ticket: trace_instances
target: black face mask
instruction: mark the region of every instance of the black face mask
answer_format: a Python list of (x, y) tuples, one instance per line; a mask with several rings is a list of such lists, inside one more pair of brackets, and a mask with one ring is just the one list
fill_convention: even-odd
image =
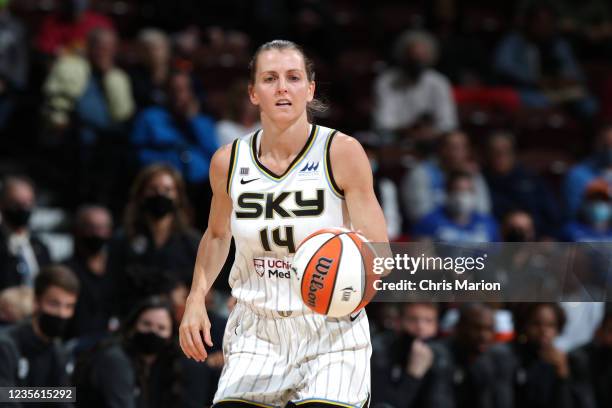
[(31, 209), (27, 208), (7, 208), (2, 211), (3, 217), (7, 223), (16, 228), (20, 228), (28, 225), (29, 220), (31, 215)]
[(159, 354), (168, 344), (168, 339), (166, 339), (153, 332), (142, 332), (136, 331), (132, 338), (133, 343), (137, 350), (139, 352), (143, 354)]
[(515, 228), (510, 228), (506, 234), (505, 240), (508, 242), (526, 242), (527, 240), (527, 235), (525, 231), (521, 229)]
[(168, 197), (164, 195), (159, 194), (153, 196), (147, 197), (143, 202), (142, 206), (144, 211), (151, 215), (154, 219), (159, 219), (172, 212), (175, 210), (175, 205), (173, 200)]
[(91, 255), (96, 254), (100, 252), (104, 246), (108, 243), (108, 239), (104, 237), (93, 235), (89, 236), (85, 236), (80, 238), (80, 244), (84, 251)]
[(45, 312), (41, 312), (38, 317), (38, 322), (40, 329), (45, 336), (52, 338), (61, 337), (64, 333), (68, 323), (70, 319), (64, 318), (46, 313)]
[(406, 77), (415, 82), (419, 80), (426, 67), (421, 63), (415, 60), (408, 58), (400, 64), (400, 68)]

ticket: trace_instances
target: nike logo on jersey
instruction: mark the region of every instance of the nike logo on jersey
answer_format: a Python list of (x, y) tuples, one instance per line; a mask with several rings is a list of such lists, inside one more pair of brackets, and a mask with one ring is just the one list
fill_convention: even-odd
[(250, 180), (246, 180), (243, 178), (241, 178), (240, 182), (242, 185), (247, 184), (254, 181), (258, 180), (260, 178), (255, 178)]
[(349, 318), (351, 322), (355, 321), (357, 318), (361, 313), (361, 311), (360, 311), (354, 316), (349, 315)]

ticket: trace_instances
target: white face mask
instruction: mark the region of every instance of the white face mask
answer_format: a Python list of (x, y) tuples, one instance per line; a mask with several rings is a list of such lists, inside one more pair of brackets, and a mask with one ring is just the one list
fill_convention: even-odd
[(461, 216), (465, 216), (470, 214), (475, 211), (476, 205), (476, 198), (474, 194), (470, 192), (465, 191), (461, 192), (453, 193), (448, 196), (447, 207), (450, 212), (455, 215)]

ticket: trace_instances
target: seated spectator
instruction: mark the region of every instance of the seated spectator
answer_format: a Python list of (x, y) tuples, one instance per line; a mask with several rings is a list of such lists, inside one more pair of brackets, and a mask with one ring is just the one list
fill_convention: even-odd
[(108, 270), (108, 243), (111, 237), (113, 227), (111, 214), (105, 207), (93, 206), (81, 206), (75, 215), (74, 236), (74, 255), (65, 263), (77, 276), (80, 282), (81, 291), (76, 307), (74, 317), (66, 333), (66, 338), (85, 337), (92, 342), (105, 335), (113, 326), (117, 312), (114, 281)]
[(523, 167), (516, 159), (515, 143), (514, 138), (511, 134), (503, 132), (496, 132), (489, 137), (487, 147), (486, 166), (483, 173), (490, 191), (493, 209), (493, 213), (497, 219), (502, 219), (507, 212), (517, 208), (521, 208), (530, 214), (535, 224), (537, 232), (548, 236), (554, 236), (559, 220), (558, 204), (550, 189), (541, 178)]
[[(73, 314), (78, 295), (79, 287), (77, 278), (69, 269), (59, 266), (50, 266), (43, 269), (36, 278), (34, 293), (35, 297), (34, 316), (11, 327), (0, 335), (0, 387), (65, 387), (69, 385), (68, 364), (67, 354), (58, 339), (62, 337), (69, 321)], [(28, 405), (34, 407), (46, 407), (47, 403), (34, 403)], [(56, 403), (58, 407), (72, 407), (71, 403)]]
[(452, 96), (450, 84), (447, 78), (432, 68), (437, 58), (437, 46), (434, 38), (429, 33), (418, 31), (409, 31), (402, 34), (396, 42), (394, 48), (395, 65), (382, 73), (376, 80), (374, 88), (375, 106), (373, 115), (374, 125), (377, 130), (391, 132), (401, 135), (410, 135), (412, 126), (418, 125), (423, 121), (431, 121), (434, 129), (441, 133), (453, 130), (457, 127), (457, 118), (456, 109)]
[(413, 236), (418, 239), (428, 238), (436, 242), (449, 243), (471, 243), (496, 242), (500, 239), (496, 221), (488, 215), (479, 213), (476, 207), (477, 199), (475, 184), (471, 174), (463, 172), (450, 174), (447, 183), (447, 195), (446, 204), (433, 211), (413, 226)]
[(612, 406), (612, 391), (610, 387), (612, 383), (612, 304), (608, 304), (605, 315), (594, 336), (590, 343), (570, 353), (570, 362), (572, 377), (572, 385), (576, 392), (577, 400), (575, 404), (577, 408), (607, 407)]
[(461, 171), (467, 171), (473, 174), (476, 192), (476, 210), (483, 214), (489, 214), (491, 207), (488, 188), (484, 179), (478, 171), (475, 163), (471, 157), (471, 151), (467, 134), (456, 130), (443, 135), (439, 141), (438, 155), (420, 163), (407, 174), (402, 181), (401, 192), (407, 215), (411, 222), (417, 221), (444, 203), (446, 198), (445, 184), (447, 175), (452, 172)]
[(515, 324), (517, 337), (510, 347), (514, 356), (514, 375), (515, 397), (516, 406), (529, 408), (544, 407), (571, 407), (572, 402), (571, 391), (569, 385), (570, 374), (568, 360), (566, 354), (554, 347), (554, 340), (563, 329), (565, 322), (565, 314), (559, 305), (555, 303), (524, 303), (515, 312)]
[(12, 15), (9, 10), (10, 0), (6, 0), (0, 3), (0, 38), (3, 38), (0, 42), (0, 130), (4, 130), (11, 115), (15, 107), (15, 93), (25, 89), (28, 72), (28, 44), (25, 29), (19, 20)]
[(248, 82), (244, 80), (238, 80), (233, 84), (228, 93), (227, 98), (227, 107), (225, 116), (216, 124), (216, 130), (220, 146), (233, 142), (236, 139), (245, 135), (257, 131), (261, 126), (259, 119), (259, 112), (257, 107), (251, 103), (247, 92), (248, 86)]
[(5, 326), (14, 324), (31, 316), (33, 312), (34, 300), (33, 291), (31, 287), (23, 286), (13, 286), (0, 291), (0, 330)]
[(596, 178), (603, 178), (612, 186), (612, 124), (607, 124), (600, 129), (597, 136), (594, 151), (588, 158), (570, 168), (565, 178), (563, 188), (563, 195), (564, 201), (567, 211), (567, 216), (572, 218), (575, 217), (582, 204), (585, 190), (588, 184)]
[(190, 76), (185, 73), (175, 72), (170, 77), (168, 84), (168, 104), (164, 107), (152, 107), (145, 110), (137, 117), (131, 139), (132, 144), (137, 150), (138, 158), (142, 166), (157, 162), (166, 162), (180, 170), (185, 180), (190, 184), (202, 184), (207, 183), (210, 160), (218, 146), (214, 123), (211, 119), (199, 112), (199, 104), (193, 92)]
[[(193, 407), (204, 406), (204, 402), (201, 398), (205, 379), (200, 375), (204, 370), (194, 371), (193, 366), (182, 354), (176, 345), (177, 325), (170, 302), (163, 298), (155, 296), (144, 299), (132, 312), (124, 324), (118, 336), (104, 340), (90, 352), (82, 354), (77, 363), (72, 379), (79, 391), (77, 406), (91, 408), (99, 407), (120, 408), (153, 407)], [(205, 364), (198, 365), (206, 368)]]
[(178, 172), (168, 165), (156, 164), (147, 167), (140, 172), (133, 183), (130, 199), (126, 207), (124, 224), (124, 228), (111, 243), (109, 257), (109, 268), (117, 279), (122, 316), (141, 298), (156, 294), (168, 294), (174, 290), (180, 290), (190, 286), (200, 235), (190, 227), (191, 209), (186, 194), (184, 181)]
[(379, 350), (373, 351), (372, 364), (372, 406), (379, 404), (389, 407), (428, 407), (434, 402), (436, 389), (435, 379), (433, 375), (428, 375), (434, 360), (433, 350), (426, 342), (436, 336), (438, 323), (438, 309), (436, 304), (430, 303), (407, 303), (402, 306), (402, 333), (398, 336), (394, 336)]
[(511, 354), (503, 346), (493, 346), (494, 332), (494, 313), (487, 305), (475, 303), (462, 306), (455, 334), (451, 337), (432, 345), (436, 358), (435, 366), (440, 367), (436, 375), (441, 376), (442, 386), (436, 394), (439, 403), (432, 405), (438, 407), (477, 408), (499, 408), (515, 406), (513, 402)]
[(130, 73), (135, 101), (139, 110), (155, 105), (161, 106), (165, 105), (167, 101), (166, 86), (170, 72), (171, 48), (169, 39), (164, 32), (156, 29), (151, 28), (149, 29), (144, 29), (139, 33), (138, 40), (139, 63)]
[(374, 186), (374, 191), (383, 211), (387, 225), (387, 232), (389, 239), (393, 241), (401, 239), (403, 223), (402, 215), (400, 210), (398, 192), (397, 186), (393, 180), (389, 178), (389, 171), (385, 172), (384, 166), (384, 157), (381, 157), (381, 150), (380, 141), (376, 135), (372, 134), (367, 134), (358, 138), (367, 155), (372, 169)]
[(50, 263), (50, 254), (48, 249), (29, 229), (29, 220), (35, 205), (36, 198), (33, 184), (28, 178), (17, 176), (10, 176), (5, 179), (0, 197), (0, 210), (2, 214), (2, 225), (0, 225), (0, 289), (8, 287), (21, 285), (32, 286), (40, 268)]
[(71, 55), (59, 58), (53, 66), (45, 82), (43, 91), (46, 99), (44, 112), (46, 119), (52, 127), (63, 129), (70, 125), (75, 114), (85, 128), (81, 133), (81, 142), (89, 145), (96, 141), (98, 132), (108, 131), (129, 119), (133, 113), (134, 107), (130, 82), (126, 73), (115, 65), (117, 42), (116, 34), (108, 29), (95, 29), (87, 36), (87, 58)]
[(583, 75), (575, 58), (570, 44), (557, 34), (557, 15), (551, 3), (533, 2), (525, 9), (522, 29), (509, 34), (501, 40), (495, 54), (494, 67), (502, 82), (517, 87), (520, 92), (522, 103), (526, 106), (536, 108), (547, 108), (563, 104), (569, 105), (582, 116), (591, 117), (597, 112), (596, 102), (588, 93)]
[(534, 221), (530, 214), (521, 210), (513, 210), (506, 213), (502, 219), (501, 234), (504, 242), (532, 242), (536, 240), (536, 235)]
[(565, 225), (562, 232), (562, 237), (565, 241), (574, 242), (591, 242), (602, 241), (604, 242), (612, 240), (612, 212), (610, 190), (608, 183), (604, 180), (599, 179), (591, 182), (586, 189), (584, 194), (583, 203), (576, 219)]
[(68, 53), (77, 53), (85, 48), (85, 43), (88, 36), (92, 30), (100, 28), (108, 29), (112, 29), (113, 25), (110, 19), (105, 16), (88, 9), (89, 4), (89, 0), (64, 0), (57, 2), (59, 6), (57, 12), (47, 15), (42, 22), (35, 42), (38, 51), (52, 56), (61, 55)]

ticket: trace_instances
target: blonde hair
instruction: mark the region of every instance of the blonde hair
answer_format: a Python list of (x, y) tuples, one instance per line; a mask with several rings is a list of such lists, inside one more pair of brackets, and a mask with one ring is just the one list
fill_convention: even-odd
[(24, 286), (8, 287), (0, 292), (0, 318), (13, 323), (21, 320), (32, 315), (34, 303), (34, 293), (31, 287)]

